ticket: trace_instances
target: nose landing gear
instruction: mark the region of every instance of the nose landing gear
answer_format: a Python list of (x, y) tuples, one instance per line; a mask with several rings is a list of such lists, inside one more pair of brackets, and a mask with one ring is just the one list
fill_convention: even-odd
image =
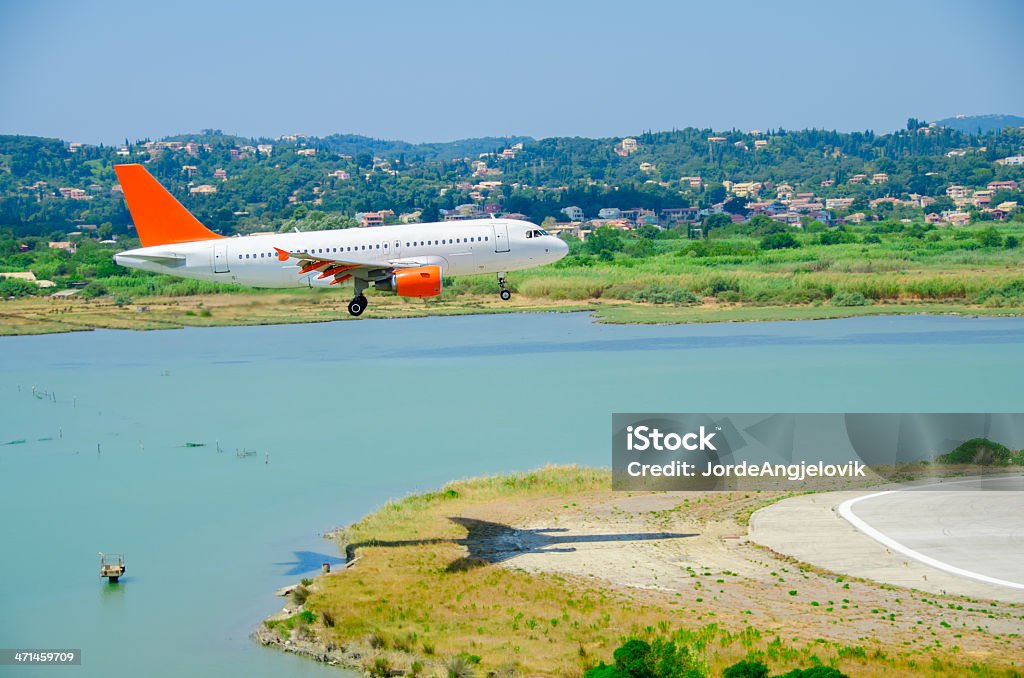
[(510, 291), (506, 287), (505, 275), (504, 272), (498, 272), (497, 277), (498, 283), (500, 287), (500, 298), (504, 301), (509, 301), (512, 295)]

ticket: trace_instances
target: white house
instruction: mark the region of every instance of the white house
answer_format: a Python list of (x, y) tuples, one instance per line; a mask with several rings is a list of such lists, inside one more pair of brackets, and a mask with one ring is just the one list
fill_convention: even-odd
[(559, 211), (565, 214), (569, 221), (574, 222), (581, 222), (585, 220), (584, 212), (579, 206), (568, 206)]

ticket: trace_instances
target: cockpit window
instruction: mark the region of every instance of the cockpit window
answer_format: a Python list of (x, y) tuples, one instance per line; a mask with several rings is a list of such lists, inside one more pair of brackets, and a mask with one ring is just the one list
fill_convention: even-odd
[(526, 238), (536, 238), (549, 235), (550, 234), (542, 229), (538, 229), (534, 230), (526, 231)]

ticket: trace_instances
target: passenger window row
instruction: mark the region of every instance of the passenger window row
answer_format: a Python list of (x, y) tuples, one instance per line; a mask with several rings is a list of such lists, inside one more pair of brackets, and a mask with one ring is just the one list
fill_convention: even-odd
[[(458, 244), (474, 242), (489, 242), (488, 236), (478, 237), (406, 242), (405, 247), (430, 246), (448, 244)], [(315, 248), (310, 252), (317, 254), (330, 253), (341, 253), (366, 250), (381, 249), (381, 243), (370, 245), (339, 247)], [(261, 252), (258, 256), (254, 253), (250, 254), (238, 254), (238, 259), (260, 259), (277, 257), (275, 252)], [(389, 249), (388, 243), (383, 243), (383, 250)], [(537, 231), (538, 235), (548, 235), (542, 231)], [(531, 237), (532, 232), (528, 232), (527, 237)]]
[(447, 239), (427, 241), (414, 241), (405, 243), (406, 247), (439, 245), (450, 244), (458, 244), (474, 242), (485, 242), (489, 240), (489, 238), (485, 236), (483, 237), (460, 238), (452, 239)]

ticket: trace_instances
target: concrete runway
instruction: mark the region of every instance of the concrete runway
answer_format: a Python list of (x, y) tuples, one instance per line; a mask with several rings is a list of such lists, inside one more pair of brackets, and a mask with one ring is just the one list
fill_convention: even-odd
[(844, 492), (800, 496), (780, 502), (755, 513), (750, 524), (750, 538), (756, 542), (809, 563), (841, 573), (937, 593), (1024, 602), (1024, 476), (944, 482), (938, 490), (934, 486), (898, 489), (880, 492)]

